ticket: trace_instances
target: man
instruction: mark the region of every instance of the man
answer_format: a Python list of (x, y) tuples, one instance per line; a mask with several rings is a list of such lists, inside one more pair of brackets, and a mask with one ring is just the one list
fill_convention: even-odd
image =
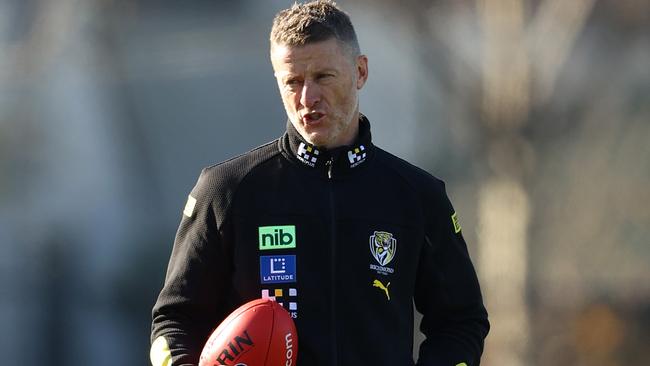
[(359, 113), (358, 93), (368, 78), (368, 58), (361, 54), (351, 20), (332, 2), (318, 1), (291, 7), (277, 14), (271, 32), (271, 60), (288, 118), (287, 132), (279, 139), (220, 164), (204, 169), (189, 197), (175, 241), (164, 286), (153, 310), (152, 359), (155, 365), (195, 365), (203, 345), (211, 330), (236, 307), (258, 297), (273, 297), (291, 313), (299, 332), (299, 366), (339, 365), (413, 365), (413, 303), (424, 316), (420, 328), (427, 338), (421, 345), (417, 365), (437, 366), (478, 365), (489, 326), (478, 283), (455, 213), (440, 180), (373, 145), (368, 118)]

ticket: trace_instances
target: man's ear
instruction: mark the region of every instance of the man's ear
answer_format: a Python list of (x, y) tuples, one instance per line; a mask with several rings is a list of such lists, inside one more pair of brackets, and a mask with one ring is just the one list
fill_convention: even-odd
[(356, 60), (357, 76), (357, 89), (360, 90), (364, 85), (368, 78), (368, 59), (366, 55), (359, 55)]

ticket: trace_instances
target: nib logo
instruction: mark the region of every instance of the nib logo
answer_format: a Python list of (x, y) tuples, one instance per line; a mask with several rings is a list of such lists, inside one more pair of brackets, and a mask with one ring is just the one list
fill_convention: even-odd
[(295, 225), (287, 225), (285, 226), (266, 226), (258, 228), (259, 242), (259, 249), (263, 250), (295, 248), (296, 242)]

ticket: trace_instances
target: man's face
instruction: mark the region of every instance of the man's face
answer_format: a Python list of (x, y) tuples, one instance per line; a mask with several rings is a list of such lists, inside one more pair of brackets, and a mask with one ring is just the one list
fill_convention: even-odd
[(339, 43), (335, 38), (302, 46), (287, 46), (280, 44), (272, 44), (271, 59), (286, 112), (291, 122), (298, 132), (311, 144), (328, 148), (352, 144), (358, 132), (358, 90), (362, 88), (367, 78), (368, 72), (366, 56), (352, 57)]

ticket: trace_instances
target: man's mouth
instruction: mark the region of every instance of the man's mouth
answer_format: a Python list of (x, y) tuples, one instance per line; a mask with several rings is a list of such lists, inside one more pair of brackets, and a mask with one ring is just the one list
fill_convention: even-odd
[(324, 113), (316, 112), (312, 112), (310, 113), (304, 114), (302, 117), (302, 121), (307, 125), (319, 123), (325, 115)]

